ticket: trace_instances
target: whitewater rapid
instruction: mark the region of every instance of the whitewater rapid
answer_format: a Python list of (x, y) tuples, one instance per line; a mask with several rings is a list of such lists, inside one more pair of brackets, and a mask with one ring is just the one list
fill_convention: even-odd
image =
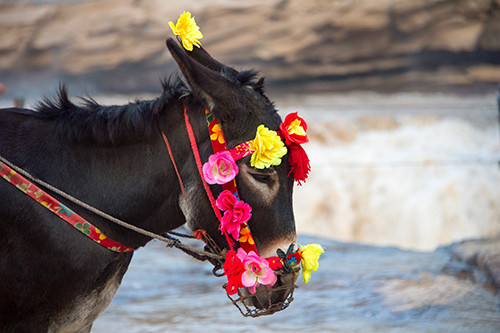
[(451, 94), (399, 94), (387, 95), (368, 93), (352, 93), (343, 95), (338, 94), (289, 97), (283, 100), (282, 115), (298, 110), (308, 120), (310, 141), (305, 147), (311, 159), (312, 172), (307, 183), (295, 189), (294, 198), (295, 214), (298, 232), (345, 241), (429, 251), (441, 245), (465, 239), (499, 236), (500, 232), (500, 147), (498, 113), (495, 94), (462, 96)]

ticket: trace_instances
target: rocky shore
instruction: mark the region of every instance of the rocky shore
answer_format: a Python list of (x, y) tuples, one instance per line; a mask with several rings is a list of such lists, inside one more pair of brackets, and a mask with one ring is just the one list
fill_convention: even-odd
[(465, 241), (452, 245), (451, 249), (454, 257), (459, 260), (476, 267), (486, 273), (496, 289), (500, 291), (500, 238), (494, 238), (496, 239), (476, 240), (471, 240)]
[(158, 79), (169, 75), (175, 67), (165, 48), (164, 40), (172, 36), (167, 23), (175, 20), (183, 10), (190, 10), (195, 16), (205, 36), (201, 43), (216, 57), (239, 68), (253, 67), (262, 71), (273, 86), (298, 91), (336, 91), (362, 89), (385, 91), (444, 90), (465, 88), (469, 91), (481, 91), (500, 82), (500, 0), (385, 0), (381, 1), (353, 0), (301, 1), (297, 0), (211, 1), (206, 0), (193, 2), (150, 0), (95, 0), (57, 1), (0, 1), (0, 77), (10, 90), (27, 89), (29, 85), (44, 85), (61, 80), (78, 83), (102, 92), (155, 92), (159, 90)]

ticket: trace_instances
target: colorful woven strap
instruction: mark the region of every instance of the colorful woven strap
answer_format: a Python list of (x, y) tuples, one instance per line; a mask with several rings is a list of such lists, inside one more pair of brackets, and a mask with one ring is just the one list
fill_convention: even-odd
[(134, 250), (132, 248), (125, 246), (109, 238), (105, 235), (97, 228), (67, 207), (16, 172), (2, 162), (0, 162), (0, 176), (14, 186), (56, 215), (68, 223), (88, 237), (107, 249), (117, 252), (129, 252)]
[(253, 142), (253, 140), (249, 141), (245, 142), (236, 146), (236, 147), (229, 149), (229, 152), (234, 160), (235, 161), (236, 161), (252, 154), (255, 151), (250, 148)]

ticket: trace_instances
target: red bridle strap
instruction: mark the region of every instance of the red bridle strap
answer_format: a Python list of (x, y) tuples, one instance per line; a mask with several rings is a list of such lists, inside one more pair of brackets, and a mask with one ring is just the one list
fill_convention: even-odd
[[(222, 216), (212, 192), (207, 182), (206, 182), (201, 159), (194, 132), (189, 120), (187, 112), (187, 108), (184, 104), (184, 116), (186, 128), (192, 151), (203, 186), (215, 214), (222, 226)], [(209, 110), (205, 110), (206, 119), (208, 124), (208, 130), (213, 150), (215, 154), (226, 151), (227, 147), (222, 128), (216, 117), (211, 114)], [(251, 251), (258, 253), (250, 228), (246, 221), (241, 224), (246, 231), (246, 235), (236, 238), (234, 242), (224, 227), (222, 229), (230, 249), (228, 255), (232, 254), (229, 260), (236, 255), (235, 248), (235, 241), (248, 253)], [(301, 260), (300, 249), (291, 253), (283, 254), (283, 259), (279, 256), (266, 258), (270, 265), (271, 269), (277, 270), (299, 264)], [(253, 141), (248, 141), (228, 150), (235, 161), (253, 153), (252, 146)], [(235, 196), (240, 201), (235, 179), (234, 179), (222, 185), (223, 189), (228, 191)], [(228, 287), (231, 283), (231, 279), (228, 275)], [(230, 292), (235, 291), (230, 288)], [(225, 268), (226, 275), (228, 273)]]
[(168, 151), (170, 158), (175, 170), (176, 174), (177, 175), (181, 190), (185, 200), (187, 200), (187, 198), (184, 185), (176, 164), (171, 147), (169, 143), (168, 139), (164, 133), (165, 132), (162, 132), (162, 136)]
[[(198, 171), (206, 193), (208, 197), (214, 212), (219, 222), (222, 220), (222, 216), (219, 210), (216, 205), (216, 201), (208, 185), (205, 180), (202, 169), (203, 168), (193, 129), (190, 123), (188, 114), (187, 113), (187, 108), (188, 107), (184, 106), (184, 115), (186, 128), (190, 142), (192, 150), (196, 163)], [(227, 241), (231, 249), (234, 248), (234, 243), (226, 233), (224, 233)]]

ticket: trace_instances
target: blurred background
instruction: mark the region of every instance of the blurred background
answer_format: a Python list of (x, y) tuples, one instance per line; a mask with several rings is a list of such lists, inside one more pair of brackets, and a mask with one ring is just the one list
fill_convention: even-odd
[[(500, 79), (500, 0), (192, 0), (0, 0), (0, 108), (22, 103), (31, 108), (41, 97), (54, 94), (60, 82), (65, 82), (73, 96), (90, 95), (103, 104), (123, 104), (136, 99), (153, 98), (161, 93), (160, 80), (178, 72), (164, 42), (173, 35), (167, 25), (187, 9), (193, 14), (205, 37), (200, 42), (216, 59), (238, 69), (256, 68), (266, 77), (268, 95), (283, 115), (297, 111), (308, 121), (310, 142), (305, 147), (313, 164), (309, 180), (294, 190), (294, 207), (300, 243), (321, 242), (327, 250), (309, 285), (302, 285), (291, 308), (269, 318), (243, 321), (220, 289), (222, 281), (211, 276), (211, 268), (154, 242), (138, 252), (113, 303), (95, 324), (93, 332), (163, 332), (168, 329), (185, 332), (215, 331), (228, 332), (255, 329), (262, 331), (369, 332), (499, 332), (498, 291), (500, 284), (500, 131), (496, 92)], [(478, 265), (488, 272), (486, 276), (463, 263)], [(477, 238), (478, 242), (454, 243)]]
[(381, 0), (376, 2), (369, 0), (181, 1), (145, 0), (0, 0), (0, 81), (2, 85), (1, 106), (9, 106), (16, 100), (29, 106), (42, 96), (52, 94), (60, 82), (65, 82), (74, 96), (91, 94), (104, 103), (123, 103), (136, 98), (153, 98), (161, 93), (160, 79), (176, 73), (177, 69), (165, 46), (165, 39), (172, 36), (167, 21), (175, 21), (182, 11), (191, 10), (204, 35), (201, 43), (217, 59), (238, 69), (255, 68), (266, 76), (269, 97), (275, 101), (282, 114), (299, 110), (309, 121), (311, 142), (307, 146), (313, 169), (309, 181), (294, 192), (298, 232), (349, 241), (427, 251), (462, 239), (500, 236), (500, 145), (496, 91), (500, 78), (500, 0)]
[(500, 78), (500, 0), (373, 0), (178, 1), (144, 0), (0, 0), (0, 81), (3, 85), (0, 104), (7, 107), (15, 100), (29, 106), (42, 96), (53, 94), (60, 81), (67, 84), (72, 95), (90, 94), (103, 103), (123, 103), (136, 98), (153, 98), (161, 93), (160, 79), (176, 74), (177, 69), (165, 46), (165, 39), (172, 36), (167, 21), (175, 21), (182, 11), (191, 10), (204, 35), (201, 43), (217, 59), (238, 69), (255, 68), (266, 77), (269, 97), (275, 101), (282, 114), (298, 110), (309, 120), (311, 141), (307, 148), (313, 163), (310, 180), (294, 192), (298, 232), (349, 241), (427, 251), (461, 239), (500, 236), (500, 146), (496, 91)]

